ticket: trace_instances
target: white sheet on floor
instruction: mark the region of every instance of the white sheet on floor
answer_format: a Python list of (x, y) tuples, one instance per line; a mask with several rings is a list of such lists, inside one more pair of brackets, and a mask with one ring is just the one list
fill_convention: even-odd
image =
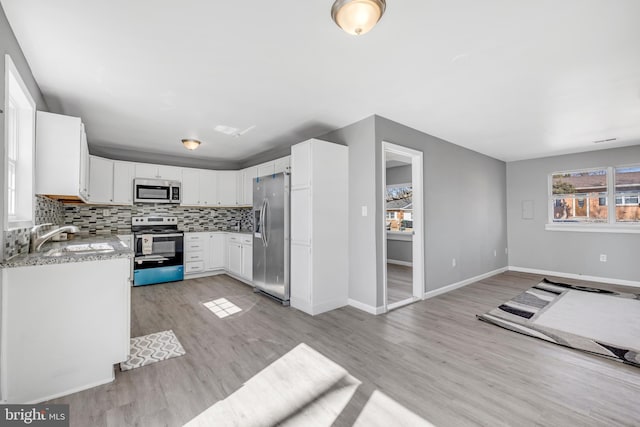
[(624, 348), (640, 350), (640, 301), (636, 300), (579, 291), (570, 290), (532, 322), (535, 324), (560, 330)]

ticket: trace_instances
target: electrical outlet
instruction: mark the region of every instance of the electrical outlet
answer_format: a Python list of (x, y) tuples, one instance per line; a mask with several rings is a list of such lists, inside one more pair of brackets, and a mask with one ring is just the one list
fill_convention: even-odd
[(607, 255), (605, 254), (600, 254), (600, 262), (607, 262)]
[(112, 214), (111, 213), (110, 209), (106, 208), (104, 209), (103, 210), (103, 215), (104, 217), (108, 217)]
[(454, 257), (452, 260), (452, 267), (456, 267), (456, 260)]

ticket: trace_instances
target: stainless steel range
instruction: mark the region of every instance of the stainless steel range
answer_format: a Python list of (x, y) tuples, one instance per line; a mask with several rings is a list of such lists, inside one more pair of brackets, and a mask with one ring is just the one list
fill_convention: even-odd
[(132, 231), (134, 235), (134, 247), (135, 251), (134, 266), (134, 286), (139, 286), (184, 280), (183, 252), (183, 241), (184, 233), (178, 229), (178, 222), (177, 217), (132, 217)]

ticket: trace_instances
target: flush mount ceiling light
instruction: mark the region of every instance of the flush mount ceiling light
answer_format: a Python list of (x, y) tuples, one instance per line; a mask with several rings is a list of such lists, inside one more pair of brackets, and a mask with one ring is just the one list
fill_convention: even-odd
[(190, 150), (194, 150), (198, 148), (200, 146), (201, 142), (197, 140), (193, 139), (182, 139), (182, 143), (186, 149)]
[(386, 0), (336, 0), (331, 11), (332, 18), (336, 23), (340, 27), (346, 32), (353, 35), (362, 35), (370, 31), (380, 19), (384, 13), (386, 8)]

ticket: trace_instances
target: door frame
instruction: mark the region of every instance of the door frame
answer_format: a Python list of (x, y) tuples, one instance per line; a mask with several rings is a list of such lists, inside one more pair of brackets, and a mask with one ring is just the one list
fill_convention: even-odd
[[(424, 298), (425, 289), (424, 257), (424, 218), (423, 189), (424, 185), (423, 176), (423, 152), (392, 143), (382, 141), (382, 172), (381, 204), (379, 208), (381, 213), (381, 227), (383, 239), (382, 251), (383, 269), (383, 304), (384, 312), (406, 305)], [(402, 155), (411, 158), (412, 173), (413, 207), (412, 217), (413, 221), (412, 258), (412, 268), (413, 294), (412, 298), (394, 303), (388, 305), (387, 270), (386, 209), (386, 156), (388, 152)]]

